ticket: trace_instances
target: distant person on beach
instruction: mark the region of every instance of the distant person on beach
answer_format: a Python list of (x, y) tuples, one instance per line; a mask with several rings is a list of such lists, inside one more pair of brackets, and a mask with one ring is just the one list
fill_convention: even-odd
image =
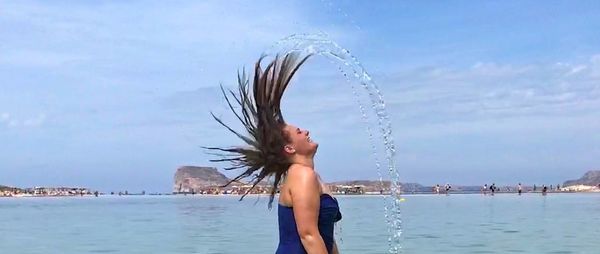
[(485, 195), (487, 195), (487, 192), (488, 186), (489, 185), (485, 184), (484, 185), (482, 188), (482, 193)]
[(446, 195), (449, 195), (449, 191), (451, 190), (451, 186), (448, 182), (446, 185), (445, 183), (445, 191)]
[(533, 188), (533, 192), (535, 192), (537, 188), (537, 187), (534, 183)]
[(436, 184), (435, 188), (435, 192), (438, 194), (440, 194), (440, 185), (438, 184)]
[(297, 70), (309, 57), (294, 53), (289, 53), (282, 56), (278, 56), (262, 70), (261, 63), (265, 56), (259, 59), (255, 65), (253, 78), (249, 79), (244, 71), (238, 75), (238, 91), (224, 94), (229, 107), (245, 129), (244, 132), (238, 132), (228, 126), (219, 118), (213, 115), (215, 120), (244, 141), (244, 146), (214, 147), (206, 147), (212, 151), (222, 152), (221, 157), (212, 162), (228, 162), (233, 165), (227, 169), (243, 169), (242, 173), (230, 181), (227, 185), (250, 177), (253, 186), (242, 195), (242, 199), (259, 183), (264, 179), (273, 179), (268, 205), (271, 208), (275, 195), (279, 190), (278, 210), (279, 232), (279, 242), (276, 254), (307, 253), (318, 253), (339, 254), (334, 236), (334, 224), (341, 219), (338, 203), (321, 181), (314, 165), (314, 157), (319, 145), (311, 139), (308, 131), (285, 122), (280, 107), (283, 94)]
[(494, 194), (496, 190), (496, 188), (495, 183), (493, 183), (490, 187), (491, 195), (495, 195)]
[(543, 185), (542, 190), (542, 195), (546, 195), (547, 193), (548, 187), (545, 185)]
[(518, 195), (521, 195), (522, 193), (522, 187), (521, 183), (518, 183), (517, 189), (518, 191)]

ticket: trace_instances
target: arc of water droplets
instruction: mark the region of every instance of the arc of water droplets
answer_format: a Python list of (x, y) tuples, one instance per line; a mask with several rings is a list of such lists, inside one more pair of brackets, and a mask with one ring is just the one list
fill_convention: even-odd
[(389, 245), (389, 253), (399, 253), (401, 236), (402, 231), (401, 226), (400, 199), (401, 192), (399, 178), (399, 174), (395, 167), (395, 147), (392, 135), (391, 122), (385, 108), (385, 104), (382, 94), (370, 76), (361, 64), (350, 52), (328, 38), (326, 34), (321, 33), (319, 34), (294, 34), (278, 41), (266, 54), (277, 54), (289, 52), (298, 51), (308, 54), (312, 54), (324, 56), (338, 65), (338, 69), (344, 74), (346, 81), (352, 84), (353, 94), (359, 105), (362, 116), (362, 119), (367, 126), (367, 130), (375, 159), (376, 168), (379, 175), (381, 185), (383, 186), (383, 177), (381, 173), (381, 164), (377, 154), (377, 150), (371, 129), (368, 123), (369, 119), (349, 75), (352, 75), (368, 93), (377, 121), (381, 138), (384, 144), (387, 167), (390, 178), (390, 182), (391, 200), (384, 198), (385, 219), (389, 226), (388, 231), (390, 235), (388, 239)]

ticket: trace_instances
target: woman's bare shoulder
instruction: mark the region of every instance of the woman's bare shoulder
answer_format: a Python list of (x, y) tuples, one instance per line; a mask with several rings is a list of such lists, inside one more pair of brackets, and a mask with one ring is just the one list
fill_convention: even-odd
[(315, 172), (313, 168), (307, 166), (294, 164), (289, 167), (287, 174), (288, 174), (288, 178), (291, 177), (305, 177), (316, 178), (318, 177), (316, 172)]
[(301, 165), (293, 165), (288, 169), (288, 174), (286, 178), (286, 182), (287, 182), (292, 186), (300, 184), (301, 185), (307, 185), (305, 184), (311, 185), (318, 184), (319, 180), (317, 173), (315, 172), (313, 168)]

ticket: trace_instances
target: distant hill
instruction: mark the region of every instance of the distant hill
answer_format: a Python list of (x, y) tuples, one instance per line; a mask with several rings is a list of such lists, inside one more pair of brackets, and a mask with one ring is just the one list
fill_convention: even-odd
[(600, 185), (600, 170), (594, 170), (586, 172), (581, 178), (580, 178), (576, 180), (569, 180), (564, 182), (563, 186), (581, 185), (596, 186)]
[[(173, 193), (185, 193), (198, 192), (202, 190), (219, 188), (221, 190), (235, 188), (232, 186), (239, 186), (247, 184), (243, 182), (236, 182), (227, 188), (221, 188), (231, 180), (213, 167), (184, 166), (177, 169), (174, 179)], [(326, 183), (326, 185), (333, 186), (351, 186), (362, 185), (365, 192), (378, 192), (382, 190), (382, 184), (384, 191), (389, 191), (391, 182), (388, 180), (381, 182), (378, 180), (349, 180), (347, 181), (339, 181)], [(401, 183), (401, 191), (405, 193), (432, 193), (434, 190), (434, 186), (427, 186), (417, 183)], [(456, 185), (452, 185), (452, 193), (477, 193), (481, 191), (481, 186)], [(271, 179), (264, 179), (258, 186), (268, 187), (272, 186)], [(514, 191), (515, 186), (498, 186), (500, 191), (505, 191), (509, 188)], [(584, 178), (588, 177), (592, 177), (593, 173), (588, 172)], [(597, 178), (600, 171), (590, 171), (595, 173)], [(444, 185), (440, 183), (441, 190), (443, 193)], [(597, 184), (600, 181), (596, 180)]]
[[(346, 181), (341, 181), (331, 182), (327, 184), (334, 185), (363, 185), (368, 186), (375, 185), (379, 186), (381, 184), (379, 180), (350, 180)], [(383, 181), (383, 183), (384, 187), (388, 188), (390, 185), (390, 181)]]
[(216, 169), (215, 167), (210, 167), (184, 166), (177, 169), (174, 178), (174, 183), (173, 192), (177, 193), (182, 192), (192, 192), (199, 189), (209, 187), (218, 187), (226, 184), (231, 180)]
[(0, 185), (0, 192), (4, 191), (8, 191), (21, 190), (18, 188), (8, 186)]
[[(364, 187), (363, 191), (368, 192), (377, 192), (381, 190), (382, 184), (380, 181), (376, 180), (351, 180), (349, 181), (341, 181), (326, 183), (326, 184), (330, 186), (341, 185), (350, 186), (359, 185), (363, 185)], [(383, 188), (385, 189), (389, 189), (390, 183), (390, 181), (384, 181), (383, 184)]]
[[(379, 180), (354, 180), (352, 181), (340, 181), (329, 183), (327, 184), (332, 185), (364, 185), (367, 192), (379, 191), (381, 188), (381, 184)], [(401, 187), (401, 191), (405, 193), (432, 193), (434, 190), (434, 186), (425, 186), (421, 184), (417, 183), (400, 183)], [(468, 193), (473, 192), (478, 192), (481, 190), (481, 186), (470, 186), (452, 185), (452, 192), (456, 193), (459, 192), (464, 192)], [(390, 181), (383, 181), (383, 185), (384, 189), (389, 190), (390, 185)], [(443, 191), (444, 185), (440, 183), (441, 190)], [(506, 187), (503, 187), (502, 190), (506, 190)]]
[[(370, 192), (376, 192), (381, 190), (382, 184), (384, 189), (390, 189), (391, 182), (386, 180), (386, 181), (381, 182), (378, 180), (352, 180), (350, 181), (340, 181), (328, 183), (328, 185), (347, 185), (351, 186), (354, 185), (361, 185), (365, 186), (365, 191)], [(405, 192), (420, 192), (429, 191), (432, 189), (417, 183), (401, 183), (401, 190)]]

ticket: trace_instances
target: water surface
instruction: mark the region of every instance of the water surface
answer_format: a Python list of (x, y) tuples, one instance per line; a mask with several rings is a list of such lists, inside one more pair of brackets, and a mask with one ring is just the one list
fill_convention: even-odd
[[(2, 253), (18, 253), (35, 254), (60, 253), (65, 254), (88, 253), (274, 253), (278, 241), (276, 210), (269, 211), (266, 207), (267, 197), (249, 197), (240, 203), (235, 196), (139, 196), (117, 197), (106, 196), (97, 198), (0, 198), (0, 249)], [(545, 197), (537, 194), (484, 196), (473, 194), (469, 195), (407, 195), (402, 203), (403, 223), (402, 253), (600, 253), (600, 194), (552, 194)], [(387, 253), (389, 233), (383, 215), (383, 198), (374, 196), (338, 196), (344, 218), (337, 227), (339, 244), (342, 254)]]

